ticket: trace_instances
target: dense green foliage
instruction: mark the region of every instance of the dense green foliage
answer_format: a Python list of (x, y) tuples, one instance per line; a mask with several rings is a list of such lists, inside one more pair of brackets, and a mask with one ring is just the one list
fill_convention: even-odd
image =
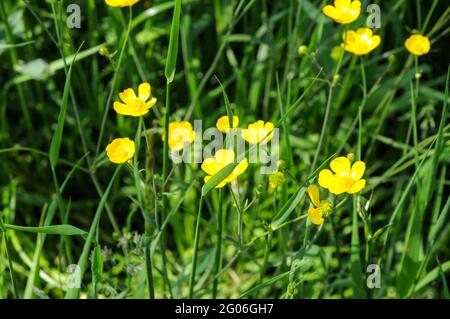
[[(343, 27), (322, 14), (321, 8), (330, 1), (304, 0), (142, 0), (130, 8), (113, 8), (100, 1), (25, 1), (0, 0), (0, 298), (151, 298), (221, 297), (288, 298), (450, 298), (447, 280), (450, 269), (449, 177), (450, 129), (448, 110), (448, 40), (450, 13), (447, 0), (414, 1), (410, 0), (373, 1), (381, 6), (381, 28), (373, 30), (381, 39), (381, 46), (360, 58), (339, 50), (344, 30), (366, 25), (368, 0), (363, 2), (359, 20)], [(269, 175), (260, 174), (259, 164), (251, 164), (236, 182), (220, 190), (203, 186), (205, 174), (198, 163), (173, 165), (162, 140), (166, 122), (202, 120), (203, 128), (214, 127), (219, 116), (238, 114), (241, 128), (258, 120), (270, 121), (280, 128), (280, 170), (286, 181), (274, 190), (269, 188)], [(366, 163), (366, 187), (358, 194), (333, 196), (322, 190), (321, 196), (334, 203), (334, 208), (321, 227), (312, 224), (306, 215), (311, 204), (305, 188), (315, 182), (318, 169), (327, 167), (331, 158), (351, 153)], [(141, 82), (150, 82), (157, 104), (141, 119), (116, 114), (112, 107), (122, 89), (138, 87)], [(115, 137), (129, 137), (139, 143), (141, 151), (130, 164), (118, 166), (109, 161), (103, 150)], [(431, 52), (418, 58), (404, 48), (405, 38), (417, 30), (431, 39)], [(67, 6), (73, 2), (81, 7), (81, 28), (67, 27)], [(368, 264), (379, 264), (381, 288), (369, 289), (366, 284)], [(77, 262), (83, 275), (81, 289), (66, 286)], [(307, 46), (299, 53), (299, 45)]]

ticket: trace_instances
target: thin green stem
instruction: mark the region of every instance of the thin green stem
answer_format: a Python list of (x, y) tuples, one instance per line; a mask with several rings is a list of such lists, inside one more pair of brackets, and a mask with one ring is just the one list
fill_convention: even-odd
[(104, 111), (101, 124), (100, 131), (97, 143), (95, 156), (94, 161), (96, 160), (98, 156), (100, 151), (100, 147), (102, 143), (103, 136), (107, 118), (110, 106), (115, 89), (117, 80), (117, 76), (122, 62), (125, 50), (131, 30), (132, 24), (132, 8), (130, 5), (129, 10), (129, 18), (127, 30), (122, 45), (119, 56), (118, 62), (116, 67), (114, 73), (110, 90), (108, 96), (106, 105)]
[(212, 293), (212, 297), (214, 300), (217, 296), (218, 279), (218, 274), (220, 270), (222, 262), (222, 248), (223, 226), (223, 190), (222, 187), (219, 191), (218, 209), (217, 222), (217, 240), (215, 253), (214, 268), (214, 277)]
[[(168, 209), (168, 202), (165, 193), (167, 181), (169, 173), (169, 134), (170, 112), (170, 82), (167, 81), (166, 88), (166, 102), (164, 118), (164, 134), (163, 157), (162, 180), (161, 194), (162, 198), (162, 206), (160, 216), (160, 220), (165, 220)], [(167, 236), (167, 232), (165, 229), (162, 233), (162, 238), (160, 242), (161, 255), (162, 259), (162, 269), (164, 280), (168, 288), (170, 296), (172, 296), (172, 291), (170, 282), (168, 278), (167, 271), (166, 250)]]
[(272, 244), (272, 229), (269, 228), (269, 230), (267, 234), (265, 249), (263, 263), (261, 269), (260, 277), (259, 279), (259, 283), (260, 285), (263, 281), (264, 275), (268, 264), (269, 256)]
[(327, 126), (331, 107), (331, 103), (333, 94), (333, 85), (330, 84), (328, 92), (328, 96), (327, 101), (324, 118), (322, 125), (321, 131), (318, 144), (310, 170), (311, 174), (314, 170), (317, 163), (318, 157), (320, 153), (324, 139), (325, 133)]
[(239, 248), (241, 249), (243, 246), (243, 229), (242, 210), (239, 199), (236, 196), (230, 184), (227, 184), (231, 194), (234, 202), (238, 211), (238, 236)]
[(363, 57), (361, 57), (361, 72), (363, 91), (363, 99), (360, 106), (358, 108), (358, 127), (357, 158), (359, 160), (361, 160), (361, 156), (362, 130), (362, 111), (365, 106), (367, 98), (367, 84)]
[(418, 58), (417, 56), (414, 56), (415, 72), (415, 95), (416, 99), (418, 98), (419, 94), (419, 87), (421, 74), (419, 69)]
[(203, 196), (200, 197), (200, 198), (198, 210), (196, 218), (195, 234), (194, 243), (194, 249), (192, 263), (192, 267), (189, 284), (189, 294), (187, 298), (192, 299), (194, 294), (195, 276), (196, 272), (198, 255), (199, 237), (199, 232), (203, 202)]
[(154, 299), (155, 298), (154, 287), (153, 270), (152, 263), (152, 256), (150, 248), (150, 241), (152, 236), (151, 225), (147, 222), (145, 222), (145, 234), (146, 238), (149, 242), (146, 244), (145, 251), (145, 265), (146, 271), (147, 285), (150, 299)]

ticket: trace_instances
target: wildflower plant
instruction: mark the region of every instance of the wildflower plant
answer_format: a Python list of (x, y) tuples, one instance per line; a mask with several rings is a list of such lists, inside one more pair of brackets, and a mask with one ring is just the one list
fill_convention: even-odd
[[(5, 1), (0, 1), (0, 70), (0, 298), (90, 299), (177, 298), (448, 298), (447, 280), (449, 271), (448, 232), (448, 110), (450, 73), (444, 44), (450, 16), (446, 1), (398, 1), (392, 6), (347, 0), (305, 1), (161, 1), (117, 0), (89, 1), (82, 9), (81, 29), (70, 30), (64, 1)], [(374, 268), (383, 279), (372, 284)]]

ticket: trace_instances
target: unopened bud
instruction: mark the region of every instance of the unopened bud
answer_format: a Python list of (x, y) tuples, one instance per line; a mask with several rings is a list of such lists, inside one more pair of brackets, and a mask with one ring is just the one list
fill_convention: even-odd
[(101, 56), (109, 56), (110, 52), (109, 54), (109, 51), (107, 47), (101, 47), (98, 52)]
[(354, 162), (355, 158), (355, 154), (353, 153), (349, 153), (348, 155), (347, 153), (347, 158), (348, 158), (350, 162)]
[(303, 55), (307, 53), (308, 49), (309, 48), (305, 45), (300, 45), (298, 48), (298, 53), (299, 55)]

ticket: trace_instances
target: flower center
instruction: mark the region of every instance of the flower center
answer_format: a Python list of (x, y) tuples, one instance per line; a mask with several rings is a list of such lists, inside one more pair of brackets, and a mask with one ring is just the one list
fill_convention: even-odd
[(350, 177), (348, 176), (346, 176), (341, 178), (341, 183), (347, 191), (349, 189), (353, 186), (354, 183), (354, 180)]
[(327, 200), (323, 200), (322, 202), (321, 200), (319, 207), (317, 207), (321, 210), (324, 215), (325, 216), (326, 216), (331, 212), (332, 208), (332, 203)]
[(140, 98), (136, 98), (132, 103), (132, 107), (136, 109), (140, 110), (144, 109), (145, 106), (145, 102)]

